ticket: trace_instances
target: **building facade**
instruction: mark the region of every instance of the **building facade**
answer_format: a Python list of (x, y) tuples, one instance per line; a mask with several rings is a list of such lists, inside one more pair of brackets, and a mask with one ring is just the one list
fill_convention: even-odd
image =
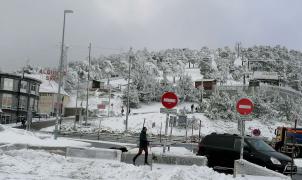
[(51, 116), (55, 116), (56, 113), (58, 108), (59, 108), (59, 110), (60, 114), (64, 114), (65, 108), (64, 108), (69, 102), (70, 97), (69, 96), (67, 93), (63, 92), (61, 95), (62, 100), (60, 104), (58, 106), (57, 103), (57, 96), (58, 94), (54, 92), (44, 92), (41, 89), (40, 94), (39, 109), (39, 113), (49, 114)]
[(34, 114), (38, 112), (39, 92), (39, 88), (42, 81), (32, 78), (28, 77), (24, 77), (21, 75), (17, 75), (4, 73), (0, 73), (0, 108), (2, 112), (0, 114), (0, 124), (6, 124), (19, 122), (22, 120), (26, 120), (31, 119)]
[(61, 95), (60, 97), (61, 99), (59, 103), (57, 103), (58, 91), (58, 83), (51, 78), (50, 79), (51, 76), (44, 74), (32, 74), (28, 75), (32, 78), (37, 79), (41, 81), (41, 83), (39, 91), (38, 113), (46, 115), (47, 114), (54, 117), (58, 110), (60, 114), (64, 115), (64, 110), (65, 106), (69, 103), (70, 99), (70, 97), (68, 93), (64, 90), (64, 87), (61, 88)]

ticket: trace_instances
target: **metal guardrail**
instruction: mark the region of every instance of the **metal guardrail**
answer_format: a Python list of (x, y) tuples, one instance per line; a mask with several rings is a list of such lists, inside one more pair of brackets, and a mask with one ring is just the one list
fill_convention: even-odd
[[(105, 132), (101, 132), (98, 134), (97, 132), (93, 133), (82, 133), (74, 131), (61, 131), (59, 136), (76, 137), (90, 136), (94, 139), (99, 140), (105, 139), (120, 140), (124, 142), (126, 141), (129, 142), (134, 142), (138, 143), (139, 139), (139, 134), (131, 134), (117, 133)], [(158, 135), (149, 135), (148, 139), (153, 142), (157, 142), (162, 143), (166, 140), (167, 140), (172, 143), (195, 142), (193, 137), (192, 139), (190, 135), (186, 140), (185, 136), (172, 136), (171, 140), (170, 141), (170, 136), (165, 137), (163, 134), (161, 137)]]
[(293, 89), (287, 88), (288, 87), (276, 86), (264, 84), (260, 84), (260, 86), (256, 86), (240, 85), (235, 85), (221, 86), (217, 86), (217, 90), (222, 91), (246, 91), (253, 87), (257, 89), (269, 91), (277, 91), (285, 95), (297, 97), (302, 98), (302, 93)]
[(280, 92), (290, 96), (294, 96), (297, 97), (302, 98), (302, 93), (293, 89), (288, 88), (279, 86), (266, 85), (266, 84), (264, 85), (260, 85), (260, 88), (267, 90), (267, 91), (271, 91), (276, 90)]

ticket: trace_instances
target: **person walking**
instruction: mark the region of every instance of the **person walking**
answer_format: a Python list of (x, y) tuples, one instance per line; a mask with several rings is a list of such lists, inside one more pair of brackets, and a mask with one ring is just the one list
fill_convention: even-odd
[(124, 114), (124, 107), (122, 106), (121, 113), (122, 117)]
[(140, 134), (140, 137), (139, 150), (135, 157), (133, 159), (133, 163), (135, 166), (135, 162), (138, 156), (140, 156), (142, 153), (143, 150), (145, 153), (145, 159), (144, 163), (145, 165), (149, 165), (148, 160), (148, 149), (149, 141), (147, 139), (147, 128), (145, 127), (144, 126)]
[(23, 117), (21, 120), (23, 130), (24, 129), (26, 128), (25, 122), (25, 119)]
[(195, 112), (194, 111), (194, 104), (192, 104), (191, 107), (191, 113)]

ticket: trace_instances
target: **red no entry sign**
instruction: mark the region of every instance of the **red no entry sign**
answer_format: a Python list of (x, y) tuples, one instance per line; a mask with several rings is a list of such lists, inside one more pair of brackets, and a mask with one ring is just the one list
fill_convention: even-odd
[(259, 129), (253, 129), (252, 132), (253, 135), (256, 136), (260, 136), (261, 132)]
[(237, 112), (241, 114), (242, 115), (246, 115), (250, 114), (253, 110), (254, 106), (252, 101), (250, 99), (246, 98), (243, 98), (238, 101), (236, 106)]
[(161, 102), (164, 107), (168, 109), (172, 109), (173, 108), (177, 105), (178, 101), (178, 98), (175, 93), (171, 92), (167, 92), (163, 94), (161, 98)]
[(99, 109), (105, 109), (106, 107), (106, 105), (104, 104), (98, 104), (97, 107)]

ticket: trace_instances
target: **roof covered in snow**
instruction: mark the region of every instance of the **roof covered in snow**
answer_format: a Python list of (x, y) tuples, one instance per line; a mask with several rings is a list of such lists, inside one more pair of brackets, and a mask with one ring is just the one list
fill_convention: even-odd
[[(193, 82), (199, 80), (203, 78), (203, 76), (200, 72), (200, 69), (198, 68), (186, 68), (184, 72), (184, 74), (190, 76)], [(173, 82), (173, 76), (171, 75), (167, 75), (167, 80), (171, 82)], [(160, 72), (160, 78), (159, 76), (158, 80), (162, 80), (163, 78), (163, 74), (161, 70)], [(176, 80), (178, 80), (177, 77)]]
[(278, 73), (276, 72), (271, 72), (259, 71), (255, 71), (253, 74), (253, 79), (265, 79), (278, 80), (279, 78)]
[[(43, 83), (40, 86), (39, 93), (55, 93), (55, 95), (58, 91), (58, 83), (54, 82), (56, 81), (50, 80), (46, 80), (46, 75), (44, 74), (27, 74), (24, 76), (37, 79), (41, 81)], [(65, 91), (63, 90), (65, 89), (61, 88), (61, 94), (69, 96), (69, 94)]]

